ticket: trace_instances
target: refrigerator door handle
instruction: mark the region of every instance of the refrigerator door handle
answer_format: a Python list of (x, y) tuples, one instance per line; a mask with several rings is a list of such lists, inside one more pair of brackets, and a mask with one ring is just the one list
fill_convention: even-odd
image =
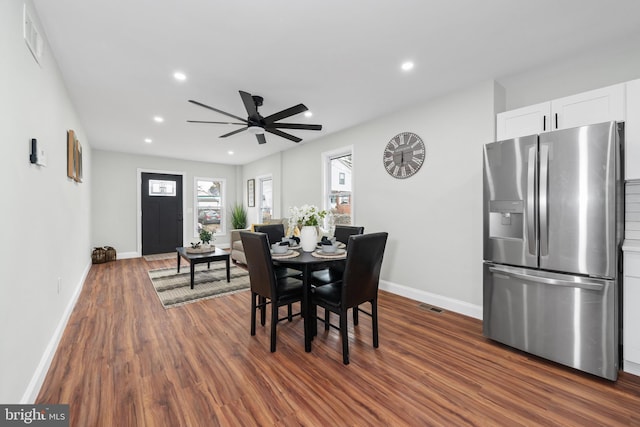
[(545, 144), (540, 144), (540, 173), (539, 194), (539, 198), (540, 242), (540, 256), (544, 256), (548, 255), (548, 182), (549, 160), (549, 146)]
[(528, 159), (527, 182), (527, 228), (528, 250), (531, 255), (537, 255), (535, 226), (536, 222), (535, 190), (535, 184), (536, 178), (535, 174), (536, 166), (536, 146), (529, 147)]
[(581, 282), (577, 282), (569, 280), (564, 280), (555, 278), (535, 276), (521, 273), (513, 270), (507, 267), (499, 267), (493, 266), (488, 268), (490, 272), (505, 274), (517, 278), (524, 279), (529, 281), (558, 286), (563, 286), (595, 291), (602, 291), (604, 288), (604, 284), (600, 283), (590, 282), (584, 280)]

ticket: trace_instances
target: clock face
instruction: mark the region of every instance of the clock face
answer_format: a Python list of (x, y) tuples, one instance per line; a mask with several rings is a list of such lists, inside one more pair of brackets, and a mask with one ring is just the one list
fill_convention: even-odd
[(396, 178), (403, 179), (411, 176), (418, 172), (425, 159), (425, 146), (421, 138), (415, 134), (410, 132), (404, 132), (397, 135), (390, 140), (386, 146), (383, 155), (383, 163), (385, 168), (390, 175)]

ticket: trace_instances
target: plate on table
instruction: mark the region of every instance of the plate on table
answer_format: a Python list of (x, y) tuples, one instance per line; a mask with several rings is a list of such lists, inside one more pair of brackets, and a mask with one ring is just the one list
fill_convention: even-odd
[[(340, 242), (338, 242), (337, 247), (339, 249), (343, 249), (347, 246), (344, 243)], [(319, 242), (317, 243), (317, 247), (321, 249), (323, 245)]]
[(331, 256), (340, 256), (345, 254), (346, 252), (346, 250), (345, 249), (341, 249), (339, 248), (332, 252), (326, 252), (321, 248), (319, 249), (317, 249), (316, 252), (322, 255)]
[(290, 249), (289, 248), (286, 252), (282, 253), (275, 253), (272, 249), (271, 252), (272, 258), (288, 258), (298, 256), (299, 254), (298, 252)]

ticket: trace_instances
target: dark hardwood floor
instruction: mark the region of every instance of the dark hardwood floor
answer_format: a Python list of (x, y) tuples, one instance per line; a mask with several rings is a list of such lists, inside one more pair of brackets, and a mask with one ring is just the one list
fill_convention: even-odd
[(370, 319), (363, 315), (357, 328), (350, 323), (351, 365), (343, 366), (339, 334), (334, 329), (326, 333), (321, 325), (311, 353), (304, 353), (302, 319), (278, 324), (278, 352), (269, 353), (269, 331), (259, 326), (255, 338), (249, 335), (250, 300), (248, 291), (170, 309), (163, 309), (146, 273), (148, 269), (175, 265), (175, 259), (149, 262), (139, 258), (93, 266), (67, 327), (36, 403), (68, 403), (72, 426), (463, 426), (615, 426), (640, 425), (640, 377), (622, 373), (615, 384), (505, 347), (482, 338), (481, 321), (450, 312), (438, 314), (420, 307), (417, 302), (382, 291), (379, 300), (380, 348), (372, 348)]

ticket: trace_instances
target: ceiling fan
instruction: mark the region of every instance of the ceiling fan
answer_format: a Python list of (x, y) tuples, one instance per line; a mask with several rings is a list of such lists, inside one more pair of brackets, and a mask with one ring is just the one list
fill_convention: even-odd
[(263, 118), (258, 111), (258, 107), (263, 106), (263, 97), (251, 94), (243, 91), (239, 91), (242, 100), (248, 114), (247, 120), (245, 119), (199, 102), (192, 100), (188, 101), (194, 104), (209, 109), (233, 118), (241, 122), (229, 122), (186, 120), (191, 123), (203, 123), (224, 124), (243, 125), (244, 127), (220, 136), (222, 138), (231, 136), (246, 130), (250, 133), (255, 135), (260, 145), (266, 143), (264, 132), (268, 132), (281, 137), (288, 139), (297, 143), (303, 140), (302, 139), (288, 133), (284, 132), (278, 129), (289, 129), (312, 130), (320, 131), (323, 125), (309, 124), (288, 123), (276, 122), (289, 117), (309, 110), (305, 105), (299, 104)]

